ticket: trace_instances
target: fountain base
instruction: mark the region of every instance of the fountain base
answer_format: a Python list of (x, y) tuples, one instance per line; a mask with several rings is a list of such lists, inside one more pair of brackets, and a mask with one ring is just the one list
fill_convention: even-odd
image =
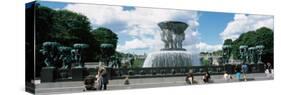
[(186, 51), (186, 49), (180, 48), (165, 48), (161, 49), (161, 51)]
[(192, 55), (189, 53), (183, 50), (166, 50), (168, 51), (164, 50), (166, 51), (161, 51), (155, 52), (148, 54), (147, 58), (145, 59), (143, 67), (184, 67), (191, 66), (192, 64), (192, 60), (191, 60)]

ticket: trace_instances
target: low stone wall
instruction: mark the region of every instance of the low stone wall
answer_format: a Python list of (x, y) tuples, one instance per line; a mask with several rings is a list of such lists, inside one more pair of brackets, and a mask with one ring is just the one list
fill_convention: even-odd
[[(195, 76), (198, 75), (203, 75), (207, 70), (211, 75), (215, 75), (222, 74), (226, 71), (229, 73), (235, 73), (235, 65), (225, 65), (223, 66), (202, 66), (182, 67), (171, 67), (155, 68), (157, 67), (151, 68), (127, 68), (129, 69), (121, 68), (107, 68), (107, 71), (110, 79), (119, 79), (124, 78), (129, 75), (130, 78), (143, 78), (162, 77), (169, 77), (184, 76), (191, 70)], [(82, 77), (74, 80), (73, 78), (78, 77), (70, 73), (68, 73), (68, 74), (64, 71), (62, 70), (57, 70), (57, 76), (67, 76), (65, 77), (55, 77), (54, 81), (82, 81), (83, 79), (84, 78), (89, 75), (96, 75), (97, 73), (97, 68), (85, 68), (81, 73)], [(248, 73), (262, 73), (264, 72), (264, 68), (263, 64), (252, 64), (250, 65), (249, 66)], [(68, 75), (64, 75), (62, 74), (66, 74)], [(71, 72), (71, 71), (72, 70), (68, 71)], [(237, 66), (240, 67), (242, 66)]]
[[(129, 75), (130, 78), (140, 78), (163, 77), (181, 76), (185, 76), (190, 70), (194, 72), (192, 73), (195, 75), (200, 75), (204, 74), (204, 72), (208, 71), (209, 73), (213, 75), (222, 74), (226, 71), (231, 74), (235, 73), (235, 69), (234, 71), (235, 65), (225, 65), (223, 66), (201, 66), (183, 67), (178, 67), (152, 68), (131, 68), (127, 69), (123, 68), (117, 69), (109, 68), (107, 69), (109, 73), (111, 79), (118, 79), (123, 78)], [(263, 73), (264, 71), (264, 69), (263, 64), (252, 64), (248, 66), (248, 73)], [(93, 68), (91, 69), (87, 69), (93, 74), (97, 73), (96, 72), (94, 73), (91, 71), (98, 71)], [(240, 67), (242, 66), (237, 66)]]

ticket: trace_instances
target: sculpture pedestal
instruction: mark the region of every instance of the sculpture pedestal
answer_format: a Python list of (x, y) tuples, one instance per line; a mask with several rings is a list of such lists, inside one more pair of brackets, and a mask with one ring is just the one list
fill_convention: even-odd
[(79, 67), (74, 67), (76, 68), (72, 68), (71, 73), (72, 71), (72, 80), (75, 81), (79, 81), (83, 80), (83, 76), (84, 72), (83, 74), (85, 68)]
[(43, 67), (41, 70), (41, 79), (40, 77), (42, 83), (43, 82), (54, 82), (55, 80), (55, 76), (56, 72), (55, 74), (56, 70), (55, 72), (55, 67)]

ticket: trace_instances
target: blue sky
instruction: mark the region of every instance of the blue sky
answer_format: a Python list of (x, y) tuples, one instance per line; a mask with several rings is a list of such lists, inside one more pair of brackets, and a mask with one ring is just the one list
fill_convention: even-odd
[(65, 9), (76, 12), (80, 13), (88, 17), (91, 23), (92, 28), (94, 29), (98, 27), (105, 27), (110, 29), (117, 34), (119, 38), (118, 41), (117, 50), (124, 52), (136, 53), (141, 54), (151, 52), (156, 50), (160, 50), (163, 46), (163, 42), (159, 38), (160, 29), (157, 25), (157, 23), (167, 20), (172, 20), (181, 21), (190, 25), (186, 31), (186, 35), (185, 39), (183, 43), (185, 48), (189, 51), (195, 52), (208, 51), (215, 51), (221, 49), (223, 40), (228, 39), (235, 39), (241, 34), (250, 30), (254, 30), (260, 27), (265, 26), (273, 29), (273, 16), (254, 15), (216, 12), (194, 11), (178, 10), (158, 9), (124, 6), (95, 5), (93, 4), (70, 4), (58, 2), (40, 2), (40, 5), (55, 9)]
[(210, 44), (218, 44), (222, 43), (222, 40), (220, 38), (219, 33), (223, 32), (225, 28), (228, 25), (226, 24), (232, 20), (233, 20), (234, 14), (232, 13), (227, 13), (209, 12), (200, 12), (199, 22), (200, 24), (198, 28), (199, 34), (200, 32), (201, 39), (202, 41), (207, 43)]
[(55, 9), (60, 8), (58, 9), (63, 8), (67, 5), (67, 3), (59, 2), (52, 2), (42, 1), (38, 3), (42, 6), (46, 6), (50, 8)]

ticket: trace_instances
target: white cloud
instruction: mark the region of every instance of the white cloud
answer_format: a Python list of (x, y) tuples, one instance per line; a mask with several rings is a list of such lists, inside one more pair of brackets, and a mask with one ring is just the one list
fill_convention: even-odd
[(219, 50), (221, 50), (222, 46), (221, 44), (214, 45), (210, 45), (206, 43), (202, 42), (201, 42), (195, 46), (197, 47), (195, 48), (199, 48), (201, 52), (211, 52)]
[(121, 50), (136, 49), (140, 49), (149, 47), (148, 46), (148, 44), (141, 40), (137, 39), (133, 39), (133, 40), (125, 42), (126, 43), (122, 46), (120, 47), (119, 45), (118, 49)]
[(74, 11), (82, 14), (88, 17), (94, 28), (102, 26), (109, 28), (120, 35), (129, 35), (132, 39), (127, 40), (122, 44), (118, 43), (117, 50), (119, 51), (126, 52), (130, 52), (131, 50), (147, 48), (147, 52), (159, 50), (164, 47), (160, 37), (160, 29), (157, 25), (159, 22), (171, 20), (186, 22), (189, 26), (185, 33), (186, 33), (186, 37), (183, 43), (184, 47), (195, 47), (195, 45), (199, 43), (199, 40), (197, 28), (199, 26), (198, 19), (198, 13), (195, 11), (171, 10), (164, 9), (146, 8), (142, 8), (138, 7), (134, 10), (128, 11), (124, 11), (122, 6), (117, 6), (95, 5), (81, 4), (69, 4), (63, 9)]
[(238, 38), (240, 34), (250, 31), (255, 30), (262, 27), (267, 27), (271, 29), (273, 29), (273, 16), (261, 15), (251, 15), (239, 14), (235, 14), (234, 19), (233, 21), (229, 22), (227, 26), (221, 34), (220, 32), (220, 36), (221, 36), (223, 40), (228, 39), (234, 39)]

